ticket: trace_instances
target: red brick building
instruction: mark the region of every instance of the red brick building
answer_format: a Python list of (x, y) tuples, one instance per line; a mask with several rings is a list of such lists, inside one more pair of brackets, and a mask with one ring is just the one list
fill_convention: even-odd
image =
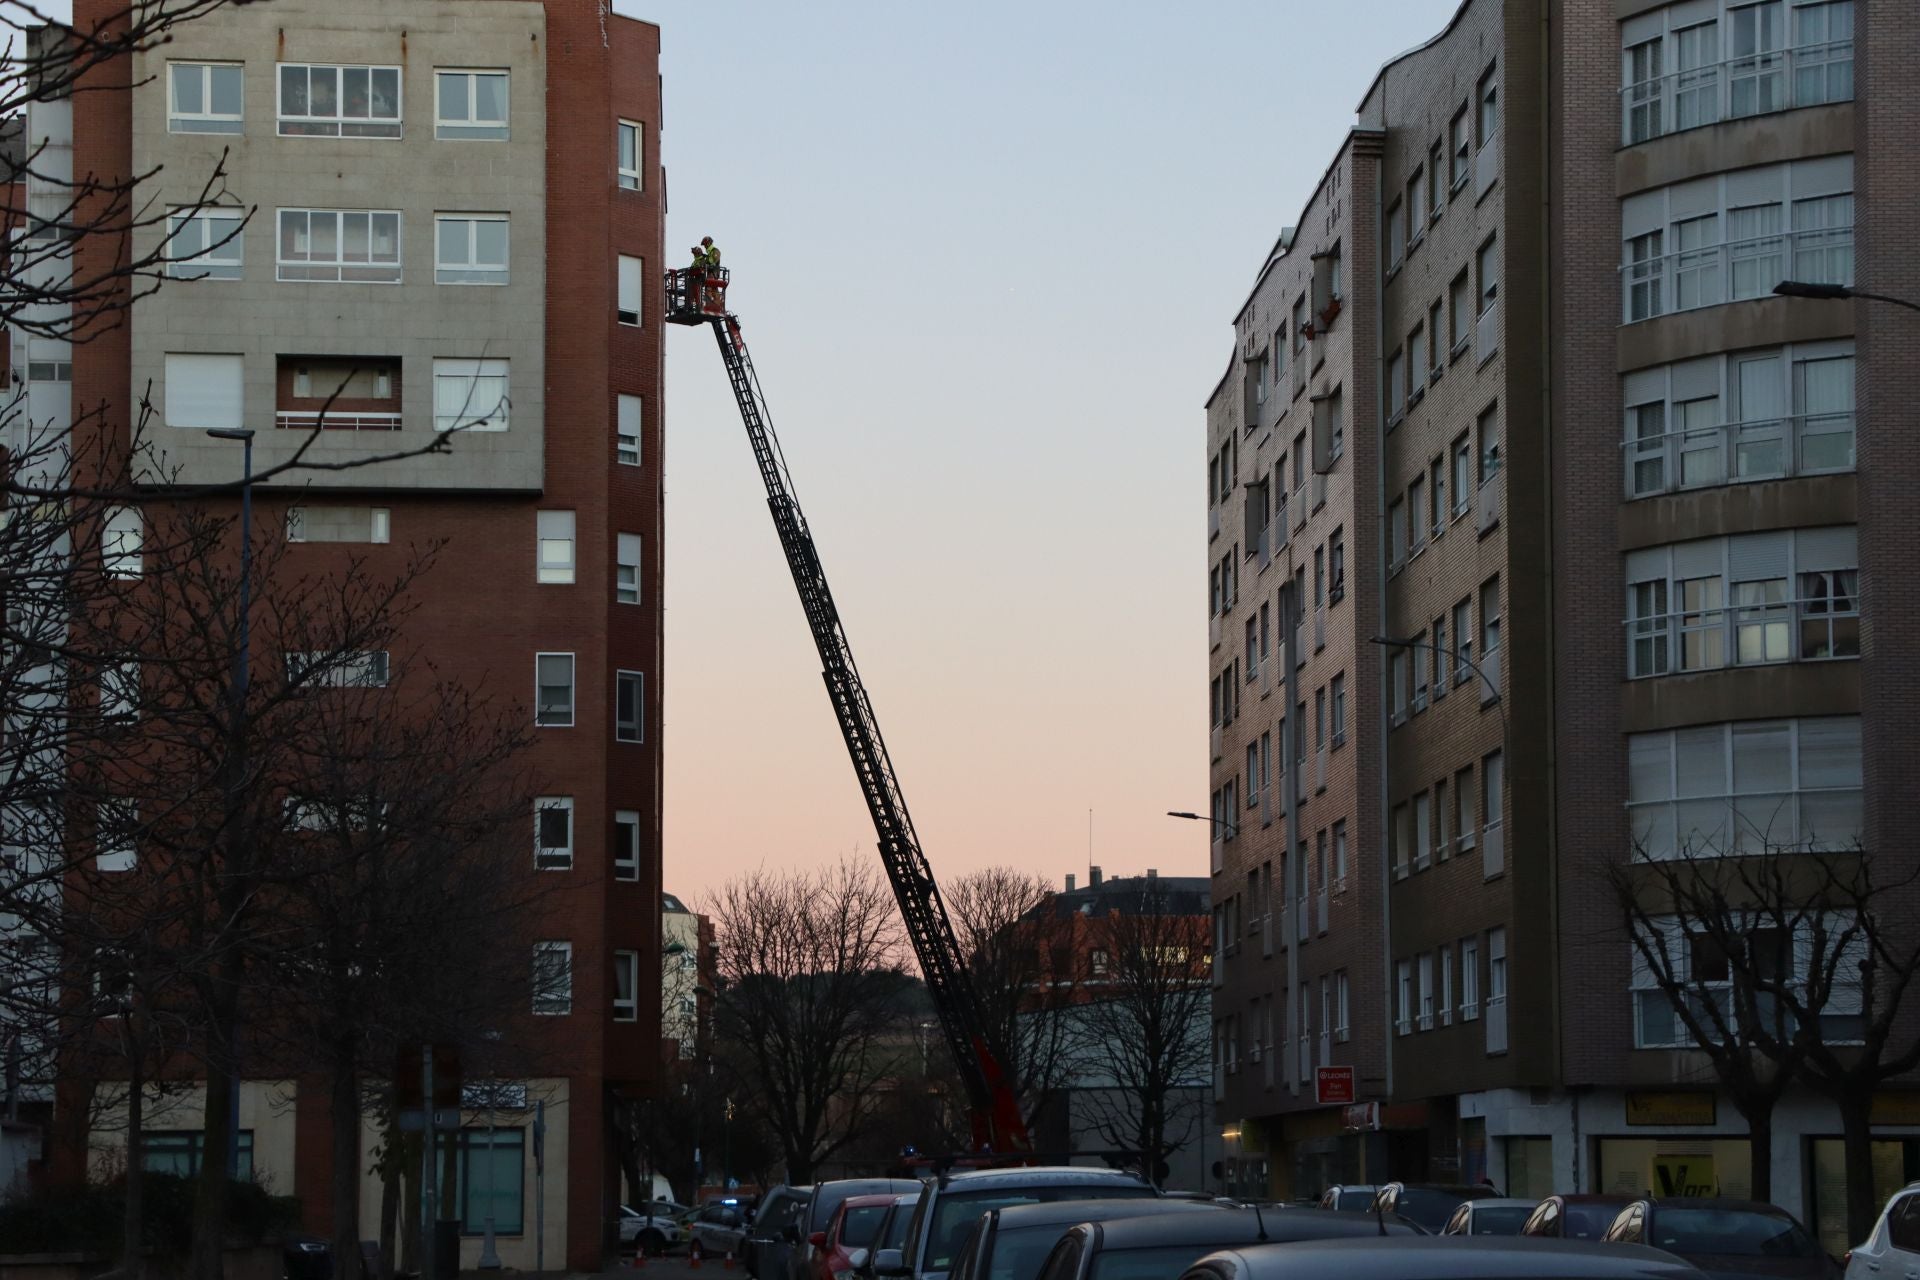
[[(371, 371), (315, 447), (329, 461), (422, 445), (474, 403), (496, 407), (447, 454), (300, 478), (297, 495), (266, 485), (256, 496), (255, 535), (294, 541), (286, 563), (321, 573), (359, 556), (377, 573), (399, 569), (410, 545), (444, 538), (447, 549), (419, 587), (405, 637), (452, 679), (528, 709), (539, 738), (529, 766), (543, 779), (542, 821), (530, 813), (527, 873), (548, 883), (539, 949), (565, 992), (502, 1017), (526, 1017), (561, 1069), (517, 1084), (527, 1109), (499, 1112), (491, 1148), (462, 1158), (490, 1164), (501, 1256), (508, 1266), (597, 1268), (612, 1237), (621, 1191), (612, 1133), (625, 1099), (644, 1091), (660, 1069), (662, 346), (655, 285), (663, 259), (664, 182), (659, 160), (659, 30), (591, 0), (288, 0), (225, 9), (95, 77), (122, 88), (34, 106), (29, 133), (71, 142), (73, 171), (111, 176), (153, 172), (147, 198), (157, 206), (190, 206), (224, 151), (227, 177), (217, 200), (253, 214), (243, 234), (206, 259), (206, 278), (174, 281), (97, 341), (28, 358), (71, 362), (71, 397), (108, 405), (108, 430), (126, 434), (136, 386), (153, 388), (155, 437), (186, 484), (236, 479), (240, 455), (206, 428), (252, 427), (256, 469), (285, 458), (329, 368)], [(242, 1084), (241, 1127), (251, 1166), (303, 1203), (310, 1227), (330, 1222), (328, 1121), (324, 1091), (292, 1072)], [(536, 1243), (532, 1107), (546, 1101), (544, 1240)], [(122, 8), (109, 0), (75, 0), (75, 23), (90, 26)], [(378, 1221), (379, 1184), (363, 1180), (363, 1235)], [(478, 1259), (477, 1221), (464, 1222), (463, 1266)], [(183, 1135), (197, 1126), (191, 1101), (173, 1114)]]

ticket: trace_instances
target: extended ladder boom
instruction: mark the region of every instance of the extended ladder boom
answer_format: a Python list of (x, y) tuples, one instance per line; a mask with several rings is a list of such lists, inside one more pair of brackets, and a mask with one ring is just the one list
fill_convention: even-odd
[(712, 326), (767, 495), (770, 512), (819, 655), (826, 688), (875, 829), (880, 853), (930, 995), (971, 1099), (975, 1146), (1008, 1152), (1030, 1149), (1030, 1140), (988, 1035), (943, 899), (914, 827), (777, 440), (736, 317), (725, 310), (726, 271), (712, 268), (668, 272), (668, 321)]

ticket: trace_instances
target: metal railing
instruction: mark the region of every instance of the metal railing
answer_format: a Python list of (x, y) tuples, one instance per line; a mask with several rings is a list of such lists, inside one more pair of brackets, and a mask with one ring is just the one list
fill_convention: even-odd
[(1630, 145), (1717, 122), (1854, 99), (1853, 40), (1845, 39), (1741, 56), (1665, 74), (1626, 85), (1619, 91), (1623, 142)]
[(1682, 429), (1622, 441), (1627, 495), (1635, 498), (1676, 491), (1815, 474), (1851, 472), (1855, 469), (1855, 412), (1850, 410), (1721, 423), (1710, 427)]
[(1622, 281), (1623, 322), (1634, 323), (1667, 314), (1771, 296), (1774, 286), (1786, 278), (1821, 284), (1852, 285), (1854, 272), (1854, 226), (1849, 225), (1784, 231), (1679, 250), (1626, 261), (1617, 269)]
[(311, 430), (317, 427), (325, 430), (398, 431), (402, 429), (402, 415), (397, 413), (343, 412), (339, 411), (313, 412), (276, 411), (276, 425), (278, 429)]
[(1626, 619), (1629, 676), (1635, 679), (1726, 668), (1858, 658), (1861, 620), (1857, 595), (1725, 605), (1690, 611), (1676, 611)]

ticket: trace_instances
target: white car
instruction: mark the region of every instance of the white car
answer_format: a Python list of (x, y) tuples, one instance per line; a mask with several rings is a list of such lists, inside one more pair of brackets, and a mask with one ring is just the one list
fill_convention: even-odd
[[(622, 1205), (620, 1209), (619, 1232), (622, 1249), (637, 1248), (650, 1256), (658, 1256), (681, 1243), (686, 1234), (674, 1218), (656, 1213), (650, 1214)], [(658, 1204), (648, 1204), (647, 1209), (658, 1209)]]
[(1845, 1280), (1920, 1280), (1920, 1183), (1913, 1183), (1894, 1195), (1886, 1205), (1867, 1241), (1847, 1253)]

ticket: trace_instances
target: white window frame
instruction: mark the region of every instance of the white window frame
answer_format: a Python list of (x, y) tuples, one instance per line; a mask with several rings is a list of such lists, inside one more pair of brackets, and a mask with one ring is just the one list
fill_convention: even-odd
[(537, 941), (533, 947), (533, 972), (532, 1013), (538, 1016), (563, 1016), (572, 1013), (572, 987), (573, 947), (570, 941)]
[(573, 584), (576, 580), (577, 551), (575, 511), (540, 510), (536, 512), (536, 583), (547, 585)]
[(1434, 957), (1432, 952), (1423, 952), (1417, 958), (1418, 1004), (1417, 1008), (1418, 1028), (1422, 1031), (1432, 1030), (1435, 1022), (1434, 1011)]
[(615, 1022), (630, 1023), (639, 1020), (639, 952), (630, 950), (614, 950), (613, 955), (614, 975), (612, 1009), (612, 1017)]
[[(502, 213), (457, 212), (435, 214), (435, 283), (439, 285), (464, 286), (504, 286), (510, 282), (511, 258), (511, 225), (509, 215)], [(502, 260), (497, 264), (479, 261), (476, 256), (478, 229), (481, 224), (499, 224), (504, 230)], [(451, 259), (448, 254), (457, 247), (464, 255), (458, 259)]]
[(638, 466), (643, 463), (643, 425), (644, 403), (642, 396), (619, 392), (616, 397), (616, 464)]
[[(176, 210), (169, 215), (166, 245), (167, 275), (172, 279), (234, 281), (243, 278), (245, 211), (223, 207), (203, 206)], [(179, 252), (189, 239), (201, 247), (190, 253)], [(215, 223), (231, 223), (227, 228), (215, 229)]]
[(138, 507), (121, 506), (108, 509), (102, 522), (101, 541), (102, 569), (108, 577), (116, 579), (135, 579), (143, 575), (144, 522), (142, 513)]
[(1460, 1018), (1462, 1022), (1475, 1021), (1480, 1017), (1479, 992), (1479, 947), (1477, 937), (1462, 938), (1458, 945), (1461, 968), (1460, 997)]
[[(432, 366), (436, 431), (485, 432), (507, 431), (510, 427), (511, 364), (509, 360), (500, 358), (463, 359), (434, 358)], [(465, 382), (467, 387), (459, 412), (445, 413), (440, 410), (442, 383)], [(487, 410), (484, 416), (477, 416), (477, 400), (475, 394), (485, 379), (498, 379), (503, 392)]]
[[(240, 134), (244, 132), (245, 78), (244, 64), (233, 62), (180, 60), (167, 62), (167, 83), (168, 131), (175, 133)], [(182, 72), (190, 70), (199, 72), (202, 108), (211, 108), (213, 72), (217, 69), (230, 69), (241, 76), (241, 112), (228, 114), (205, 109), (199, 112), (186, 113), (176, 110), (175, 78)]]
[[(1627, 806), (1633, 855), (1656, 861), (1682, 856), (1682, 821), (1691, 824), (1688, 835), (1702, 838), (1684, 843), (1687, 856), (1753, 855), (1760, 852), (1845, 851), (1856, 847), (1864, 820), (1864, 766), (1859, 754), (1859, 715), (1719, 723), (1628, 735), (1629, 781)], [(1787, 789), (1740, 790), (1738, 740), (1785, 729)], [(1802, 740), (1811, 727), (1818, 736), (1837, 735), (1856, 744), (1852, 778), (1823, 785), (1809, 784)], [(1682, 796), (1681, 755), (1689, 749), (1718, 754), (1717, 776), (1726, 789)], [(1810, 798), (1818, 807), (1844, 803), (1850, 796), (1855, 804), (1855, 829), (1836, 838), (1813, 827), (1805, 841), (1801, 837), (1810, 824), (1805, 809)]]
[[(291, 283), (350, 283), (399, 285), (402, 281), (404, 256), (404, 219), (401, 211), (392, 209), (330, 209), (303, 207), (277, 207), (275, 221), (276, 281)], [(354, 260), (344, 256), (348, 221), (360, 218), (367, 219), (367, 255)], [(314, 219), (333, 219), (334, 257), (323, 260), (312, 253)], [(391, 219), (392, 257), (376, 255), (378, 219)], [(307, 244), (306, 257), (284, 257), (288, 235), (304, 236)], [(298, 218), (306, 218), (306, 231), (296, 231)]]
[[(616, 671), (614, 698), (614, 734), (616, 742), (637, 744), (645, 742), (645, 676), (643, 672), (623, 669)], [(622, 690), (630, 682), (634, 687), (634, 718), (632, 722), (621, 719), (619, 706)]]
[(644, 323), (644, 304), (646, 273), (644, 259), (633, 255), (619, 254), (616, 265), (616, 318), (619, 325), (627, 327), (642, 327)]
[(1442, 944), (1437, 949), (1438, 989), (1438, 1025), (1445, 1027), (1453, 1022), (1453, 948), (1448, 944)]
[[(617, 186), (622, 189), (638, 191), (644, 190), (645, 140), (645, 128), (638, 122), (620, 117), (616, 127), (616, 156)], [(633, 164), (630, 168), (626, 161), (626, 142), (629, 131), (632, 139)]]
[[(405, 70), (400, 66), (379, 64), (279, 62), (275, 66), (274, 93), (277, 134), (283, 137), (311, 137), (396, 140), (404, 136)], [(331, 115), (291, 114), (284, 111), (286, 75), (295, 68), (308, 72), (309, 107), (311, 90), (311, 71), (318, 70), (334, 72), (336, 111)], [(346, 91), (344, 83), (349, 72), (366, 72), (369, 80), (368, 115), (348, 116), (342, 113)], [(372, 80), (374, 72), (391, 72), (395, 78), (394, 113), (391, 117), (372, 115)]]
[[(305, 504), (290, 507), (287, 513), (285, 531), (286, 541), (291, 544), (363, 543), (374, 544), (387, 544), (390, 540), (391, 512), (389, 508), (338, 508), (330, 504)], [(338, 509), (366, 512), (368, 518), (365, 537), (312, 538), (308, 512), (330, 511)]]
[[(535, 712), (535, 727), (573, 727), (576, 722), (578, 703), (578, 665), (575, 653), (560, 651), (536, 651)], [(567, 700), (563, 719), (558, 718), (559, 712), (548, 713), (540, 704), (540, 667), (542, 659), (565, 659), (567, 666)]]
[[(616, 881), (637, 882), (640, 878), (642, 852), (641, 816), (638, 810), (616, 810), (614, 814), (614, 845), (612, 861), (613, 877)], [(623, 827), (632, 832), (623, 849), (620, 835)]]
[[(454, 141), (497, 141), (510, 139), (511, 104), (511, 76), (508, 70), (500, 68), (434, 68), (434, 87), (435, 136), (437, 140)], [(497, 77), (504, 83), (503, 114), (498, 120), (484, 120), (474, 115), (477, 99), (475, 81), (480, 77)], [(442, 116), (441, 84), (443, 80), (455, 77), (467, 80), (468, 115), (462, 120)]]
[(643, 566), (644, 538), (638, 533), (618, 532), (616, 536), (616, 566), (614, 599), (617, 604), (640, 605), (643, 601)]
[[(571, 796), (541, 796), (534, 801), (534, 868), (543, 871), (567, 871), (573, 868), (577, 843), (576, 800)], [(565, 842), (561, 846), (544, 844), (542, 827), (544, 815), (550, 812), (565, 813)]]

